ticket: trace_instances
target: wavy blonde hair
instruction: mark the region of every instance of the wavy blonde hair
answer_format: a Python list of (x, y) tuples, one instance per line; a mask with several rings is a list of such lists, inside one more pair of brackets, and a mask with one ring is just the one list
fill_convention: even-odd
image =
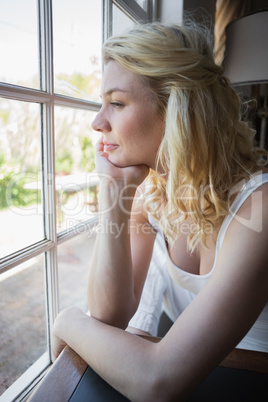
[(200, 241), (205, 245), (206, 237), (219, 219), (228, 213), (230, 192), (239, 181), (249, 179), (256, 166), (263, 166), (267, 164), (267, 152), (254, 147), (254, 132), (241, 118), (241, 101), (228, 80), (223, 74), (222, 68), (215, 64), (209, 30), (203, 26), (190, 22), (179, 26), (154, 23), (137, 26), (127, 33), (108, 39), (103, 48), (103, 59), (105, 64), (112, 59), (128, 70), (141, 76), (151, 92), (154, 106), (165, 122), (165, 131), (158, 155), (158, 161), (165, 172), (166, 180), (153, 171), (150, 175), (151, 186), (147, 193), (147, 209), (160, 223), (161, 227), (169, 241), (174, 241), (179, 233), (181, 223), (190, 217), (196, 228), (188, 236), (188, 247), (192, 252)]

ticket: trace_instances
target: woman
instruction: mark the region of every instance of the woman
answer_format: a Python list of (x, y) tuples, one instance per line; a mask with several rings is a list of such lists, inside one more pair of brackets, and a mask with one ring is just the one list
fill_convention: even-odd
[[(103, 48), (104, 72), (102, 87), (102, 107), (93, 123), (93, 128), (102, 134), (96, 148), (96, 164), (100, 179), (99, 209), (100, 213), (99, 229), (89, 275), (88, 298), (91, 317), (74, 308), (61, 312), (54, 325), (54, 352), (56, 356), (67, 342), (98, 373), (109, 383), (132, 401), (161, 401), (182, 400), (188, 396), (196, 385), (236, 346), (268, 351), (267, 333), (268, 329), (267, 306), (268, 272), (267, 267), (268, 210), (263, 207), (268, 200), (267, 152), (254, 148), (253, 131), (241, 120), (240, 101), (219, 67), (214, 63), (212, 50), (205, 29), (190, 24), (180, 27), (155, 23), (137, 27), (125, 35), (109, 39)], [(160, 343), (154, 343), (133, 334), (155, 335), (163, 299), (174, 324)]]

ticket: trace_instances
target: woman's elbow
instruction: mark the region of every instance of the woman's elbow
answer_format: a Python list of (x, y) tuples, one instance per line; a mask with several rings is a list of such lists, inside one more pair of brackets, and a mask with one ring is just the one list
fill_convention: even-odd
[(91, 316), (99, 321), (100, 321), (108, 325), (116, 327), (125, 330), (128, 326), (128, 324), (135, 312), (135, 310), (130, 308), (124, 308), (121, 306), (113, 308), (111, 305), (110, 309), (108, 306), (103, 307), (101, 306), (94, 306), (94, 308), (90, 308), (90, 302), (88, 306), (89, 307), (89, 311)]

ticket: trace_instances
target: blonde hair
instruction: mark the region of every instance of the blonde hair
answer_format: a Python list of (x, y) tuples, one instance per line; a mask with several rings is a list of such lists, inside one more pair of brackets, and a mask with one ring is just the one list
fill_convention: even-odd
[[(264, 166), (267, 162), (267, 153), (254, 147), (254, 132), (241, 118), (241, 101), (224, 75), (221, 67), (215, 64), (210, 36), (208, 29), (189, 21), (182, 26), (168, 25), (157, 23), (139, 25), (127, 33), (108, 39), (103, 48), (103, 59), (105, 64), (112, 59), (128, 70), (141, 76), (150, 89), (153, 103), (157, 111), (165, 121), (165, 133), (158, 154), (158, 161), (166, 172), (166, 182), (156, 173), (150, 173), (151, 186), (148, 192), (147, 209), (158, 220), (169, 241), (175, 240), (180, 231), (180, 223), (190, 217), (196, 225), (197, 229), (188, 235), (188, 247), (192, 252), (200, 240), (204, 245), (208, 229), (213, 227), (220, 217), (224, 217), (228, 212), (230, 190), (242, 179), (248, 180), (256, 166)], [(160, 219), (159, 211), (163, 206)]]

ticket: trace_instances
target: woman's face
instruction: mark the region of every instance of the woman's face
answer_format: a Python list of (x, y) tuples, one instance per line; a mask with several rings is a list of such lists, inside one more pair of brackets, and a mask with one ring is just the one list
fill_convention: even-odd
[(101, 97), (103, 102), (100, 110), (92, 124), (93, 129), (103, 134), (104, 151), (109, 154), (109, 160), (115, 165), (119, 167), (123, 167), (144, 164), (153, 169), (156, 167), (156, 158), (158, 149), (164, 134), (164, 122), (157, 114), (153, 107), (148, 87), (146, 87), (139, 76), (123, 68), (116, 61), (109, 61), (105, 67), (102, 83)]

